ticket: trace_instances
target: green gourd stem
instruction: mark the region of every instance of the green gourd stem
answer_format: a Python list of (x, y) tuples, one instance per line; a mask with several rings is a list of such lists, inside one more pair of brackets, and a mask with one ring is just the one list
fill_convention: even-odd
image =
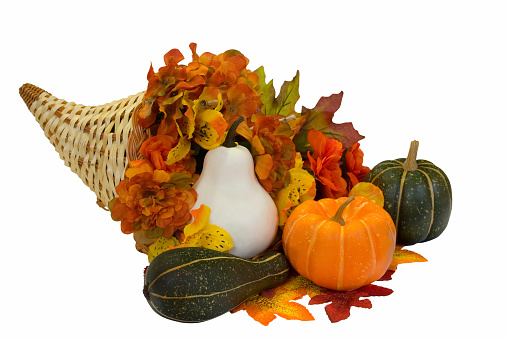
[(336, 213), (331, 219), (333, 221), (337, 222), (342, 226), (346, 225), (345, 224), (345, 221), (342, 216), (342, 214), (346, 207), (354, 200), (354, 196), (351, 196), (341, 204)]
[(243, 116), (240, 116), (240, 117), (236, 119), (230, 127), (227, 135), (225, 140), (222, 145), (223, 146), (229, 148), (235, 147), (236, 145), (234, 139), (236, 135), (236, 130), (240, 123), (244, 120)]
[(413, 142), (412, 140), (410, 147), (409, 152), (405, 161), (403, 165), (403, 169), (406, 171), (413, 171), (417, 169), (418, 168), (417, 161), (417, 154), (419, 143), (418, 141), (414, 140)]

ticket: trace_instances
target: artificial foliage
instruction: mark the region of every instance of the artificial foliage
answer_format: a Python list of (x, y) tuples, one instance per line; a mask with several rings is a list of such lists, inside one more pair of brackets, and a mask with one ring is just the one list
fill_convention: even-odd
[[(290, 320), (310, 321), (315, 319), (308, 307), (304, 306), (301, 301), (296, 302), (305, 296), (310, 298), (308, 305), (317, 305), (326, 304), (324, 308), (329, 320), (334, 323), (346, 319), (350, 316), (351, 307), (372, 309), (372, 303), (369, 297), (389, 296), (394, 290), (375, 284), (369, 284), (351, 291), (340, 291), (330, 290), (319, 286), (293, 271), (287, 281), (275, 288), (266, 290), (246, 301), (232, 311), (234, 313), (244, 310), (251, 318), (265, 326), (269, 324), (278, 317)], [(390, 281), (399, 264), (405, 263), (426, 262), (425, 258), (414, 252), (398, 246), (395, 251), (391, 265), (384, 275), (377, 281)]]
[[(156, 71), (151, 65), (147, 74), (148, 86), (135, 120), (139, 127), (149, 131), (150, 135), (140, 146), (141, 159), (131, 160), (124, 178), (116, 187), (117, 196), (109, 204), (112, 218), (121, 223), (121, 232), (133, 235), (138, 250), (147, 254), (150, 262), (165, 251), (186, 247), (201, 247), (226, 252), (234, 247), (234, 240), (220, 224), (212, 224), (208, 218), (213, 211), (206, 205), (194, 205), (198, 197), (193, 185), (199, 180), (206, 154), (224, 143), (232, 124), (239, 118), (243, 119), (236, 129), (237, 135), (235, 141), (248, 149), (252, 158), (256, 179), (273, 200), (278, 214), (278, 233), (268, 251), (282, 251), (281, 236), (286, 222), (295, 209), (308, 201), (360, 195), (384, 208), (383, 192), (370, 183), (363, 182), (370, 170), (363, 162), (364, 155), (359, 142), (364, 138), (350, 122), (334, 123), (340, 116), (336, 114), (342, 103), (343, 92), (322, 97), (313, 108), (302, 107), (301, 111), (296, 111), (296, 104), (299, 98), (299, 70), (291, 80), (285, 81), (277, 93), (272, 80), (268, 81), (263, 66), (253, 71), (248, 68), (249, 59), (238, 50), (229, 50), (219, 54), (207, 52), (198, 55), (196, 43), (191, 43), (190, 48), (192, 56), (188, 64), (183, 63), (184, 55), (175, 48), (164, 55), (164, 65)], [(277, 317), (307, 321), (315, 319), (307, 307), (295, 301), (305, 296), (310, 296), (309, 305), (325, 304), (325, 311), (332, 323), (348, 318), (351, 307), (371, 308), (372, 304), (369, 298), (375, 296), (388, 296), (393, 290), (373, 284), (364, 285), (351, 291), (335, 291), (319, 286), (292, 270), (292, 274), (283, 284), (255, 295), (235, 308), (232, 313), (244, 310), (257, 322), (267, 325)], [(400, 263), (427, 261), (423, 257), (399, 246), (395, 250), (391, 265), (379, 281), (388, 281)]]
[(234, 49), (217, 55), (207, 52), (197, 55), (197, 44), (191, 43), (192, 60), (186, 65), (180, 63), (185, 59), (179, 50), (173, 49), (164, 55), (164, 64), (156, 73), (151, 65), (147, 74), (148, 86), (136, 120), (139, 125), (152, 131), (152, 135), (139, 146), (142, 159), (130, 161), (125, 177), (116, 188), (118, 196), (109, 203), (113, 219), (121, 222), (121, 230), (127, 234), (134, 233), (137, 243), (147, 252), (151, 244), (161, 248), (161, 241), (167, 247), (185, 246), (185, 227), (191, 223), (191, 212), (197, 197), (191, 185), (197, 181), (202, 168), (203, 154), (221, 145), (224, 141), (230, 126), (241, 115), (244, 119), (237, 131), (240, 136), (237, 142), (242, 142), (251, 150), (257, 179), (274, 200), (278, 210), (279, 227), (283, 229), (284, 222), (297, 205), (309, 199), (346, 196), (351, 188), (361, 181), (369, 170), (363, 163), (363, 153), (358, 142), (363, 138), (350, 123), (335, 124), (332, 120), (341, 103), (343, 93), (322, 97), (312, 109), (302, 107), (301, 113), (294, 110), (299, 96), (299, 71), (291, 81), (285, 81), (277, 95), (272, 80), (267, 83), (263, 66), (254, 71), (248, 70), (249, 59)]

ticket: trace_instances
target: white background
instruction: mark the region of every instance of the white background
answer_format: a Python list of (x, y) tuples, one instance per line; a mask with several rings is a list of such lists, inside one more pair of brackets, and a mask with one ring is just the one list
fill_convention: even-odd
[[(96, 337), (243, 336), (314, 336), (325, 332), (338, 336), (407, 336), (416, 337), (473, 334), (489, 337), (505, 335), (505, 241), (507, 236), (505, 214), (505, 123), (500, 120), (507, 110), (506, 10), (500, 1), (320, 1), (254, 2), (214, 1), (110, 2), (18, 1), (2, 8), (1, 35), (1, 124), (1, 220), (0, 335), (7, 337), (49, 336), (54, 337)], [(307, 306), (317, 319), (309, 323), (277, 319), (265, 328), (242, 312), (223, 316), (202, 324), (181, 324), (164, 319), (151, 310), (142, 295), (142, 275), (148, 259), (135, 250), (133, 240), (120, 232), (120, 225), (95, 204), (95, 196), (62, 161), (19, 96), (17, 88), (28, 81), (63, 99), (89, 105), (106, 103), (145, 90), (150, 61), (156, 69), (163, 64), (163, 54), (176, 47), (190, 60), (189, 42), (197, 42), (199, 54), (208, 51), (217, 54), (231, 48), (239, 50), (250, 59), (250, 70), (264, 64), (268, 80), (274, 78), (277, 91), (284, 80), (290, 80), (300, 69), (300, 99), (297, 107), (313, 108), (320, 97), (344, 91), (343, 105), (335, 116), (334, 122), (352, 122), (365, 139), (361, 141), (365, 164), (371, 167), (383, 160), (405, 157), (411, 140), (420, 140), (419, 158), (432, 161), (449, 175), (453, 190), (453, 210), (447, 230), (436, 240), (409, 248), (425, 256), (430, 262), (401, 265), (391, 281), (377, 283), (395, 290), (389, 297), (372, 298), (372, 310), (353, 308), (350, 319), (331, 325), (322, 306)]]

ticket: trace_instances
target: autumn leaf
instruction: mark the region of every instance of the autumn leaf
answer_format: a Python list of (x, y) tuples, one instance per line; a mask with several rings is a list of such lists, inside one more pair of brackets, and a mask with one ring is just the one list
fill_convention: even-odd
[[(302, 296), (308, 295), (308, 296), (312, 297), (319, 294), (326, 289), (319, 286), (314, 283), (308, 279), (294, 272), (294, 275), (290, 276), (285, 283), (278, 287), (284, 289), (288, 291), (294, 291), (299, 293), (303, 293)], [(269, 296), (272, 291), (266, 290), (262, 294)]]
[(170, 173), (170, 180), (160, 186), (163, 188), (168, 188), (175, 187), (179, 189), (183, 189), (186, 190), (191, 188), (190, 184), (193, 183), (194, 179), (187, 173), (183, 173), (173, 172), (174, 173)]
[[(372, 308), (372, 302), (364, 297), (387, 296), (393, 293), (391, 289), (372, 284), (350, 291), (336, 291), (320, 287), (304, 277), (294, 272), (285, 282), (278, 287), (266, 290), (248, 300), (230, 312), (234, 313), (245, 309), (248, 315), (257, 321), (266, 326), (278, 316), (287, 319), (295, 319), (305, 321), (314, 319), (306, 307), (294, 301), (306, 295), (310, 297), (309, 305), (327, 304), (325, 310), (331, 322), (335, 323), (349, 317), (351, 307)], [(393, 258), (391, 265), (386, 272), (378, 281), (386, 281), (391, 280), (398, 264), (427, 261), (423, 256), (408, 250), (402, 250), (403, 246), (397, 246)]]
[(289, 320), (296, 320), (307, 321), (314, 320), (314, 318), (307, 308), (295, 301), (305, 296), (308, 292), (307, 287), (307, 283), (312, 283), (300, 276), (293, 276), (279, 286), (265, 291), (257, 295), (252, 297), (230, 312), (234, 313), (242, 310), (246, 310), (248, 315), (261, 324), (266, 326), (279, 316)]
[(307, 134), (309, 130), (314, 129), (321, 131), (330, 139), (335, 139), (341, 142), (344, 148), (348, 148), (365, 137), (358, 133), (350, 122), (338, 124), (332, 122), (335, 112), (340, 108), (343, 95), (343, 91), (338, 94), (334, 94), (328, 97), (322, 97), (313, 109), (308, 109), (303, 106), (301, 115), (306, 117), (303, 125), (298, 133), (293, 140), (296, 146), (296, 150), (304, 154), (311, 150), (307, 138)]
[(385, 273), (382, 277), (377, 280), (380, 281), (387, 281), (392, 280), (392, 276), (397, 269), (398, 264), (418, 262), (426, 262), (428, 260), (421, 255), (409, 250), (402, 250), (403, 246), (399, 245), (400, 246), (396, 246), (392, 261), (390, 265)]
[(371, 284), (367, 285), (355, 290), (347, 291), (335, 291), (324, 288), (317, 285), (300, 275), (289, 278), (287, 282), (282, 285), (287, 289), (308, 295), (311, 298), (308, 304), (311, 305), (331, 303), (325, 306), (325, 311), (332, 323), (348, 318), (350, 315), (350, 308), (353, 306), (367, 308), (372, 308), (371, 300), (365, 299), (359, 299), (364, 297), (379, 296), (387, 296), (394, 292), (390, 289)]
[(376, 281), (387, 281), (392, 280), (392, 276), (395, 272), (396, 271), (388, 270), (387, 270), (382, 277), (381, 277)]
[(387, 270), (396, 271), (398, 264), (410, 263), (417, 262), (427, 262), (427, 259), (425, 258), (421, 255), (412, 251), (403, 249), (403, 246), (399, 245), (397, 245), (393, 256), (393, 260)]
[(371, 284), (369, 284), (358, 289), (350, 291), (341, 291), (325, 290), (322, 294), (312, 297), (309, 302), (309, 305), (331, 303), (325, 306), (325, 310), (331, 322), (334, 323), (346, 319), (350, 316), (350, 310), (352, 306), (364, 308), (372, 308), (372, 302), (368, 299), (359, 299), (361, 298), (375, 296), (386, 296), (392, 294), (393, 291), (390, 289)]
[(272, 111), (272, 107), (275, 96), (275, 91), (273, 83), (273, 80), (266, 84), (266, 77), (263, 65), (256, 70), (254, 71), (258, 76), (258, 83), (260, 92), (262, 93), (260, 98), (263, 105), (263, 109), (265, 110), (265, 114), (268, 115), (266, 112)]
[(258, 83), (260, 88), (259, 88), (262, 93), (260, 99), (263, 104), (264, 114), (269, 115), (277, 114), (287, 116), (295, 114), (295, 106), (300, 96), (299, 93), (299, 71), (297, 71), (295, 77), (290, 81), (285, 81), (282, 86), (279, 94), (275, 98), (276, 92), (273, 85), (273, 80), (266, 84), (266, 78), (263, 66), (254, 71), (259, 77)]
[(366, 198), (382, 207), (384, 206), (384, 196), (382, 190), (378, 187), (371, 183), (367, 182), (360, 182), (354, 186), (349, 192), (349, 196), (361, 196)]

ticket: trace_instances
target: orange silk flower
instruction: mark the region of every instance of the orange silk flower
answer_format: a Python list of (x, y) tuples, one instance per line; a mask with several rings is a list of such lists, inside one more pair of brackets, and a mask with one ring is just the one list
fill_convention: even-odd
[(177, 145), (178, 141), (171, 136), (167, 135), (156, 135), (149, 138), (142, 143), (140, 150), (140, 152), (146, 159), (135, 161), (131, 161), (130, 164), (131, 169), (137, 167), (144, 162), (150, 162), (154, 171), (155, 169), (164, 170), (170, 172), (174, 172), (187, 173), (191, 176), (195, 173), (196, 161), (194, 157), (192, 156), (194, 152), (190, 151), (183, 159), (173, 164), (169, 165), (166, 162), (169, 152)]
[(313, 129), (308, 132), (307, 137), (309, 143), (313, 150), (313, 155), (308, 151), (308, 157), (311, 168), (316, 178), (321, 185), (322, 197), (336, 198), (347, 195), (347, 181), (342, 177), (342, 173), (340, 166), (341, 157), (344, 150), (342, 144), (337, 140), (327, 138), (321, 131), (313, 130)]
[(187, 189), (180, 189), (173, 185), (163, 185), (170, 181), (170, 174), (162, 170), (155, 170), (152, 172), (148, 171), (139, 173), (127, 180), (121, 181), (116, 188), (118, 196), (113, 205), (112, 212), (112, 218), (121, 222), (121, 231), (127, 234), (142, 230), (153, 230), (159, 228), (164, 237), (171, 237), (176, 229), (182, 229), (192, 218), (190, 211), (196, 201), (197, 195), (193, 188)]
[(360, 144), (356, 142), (353, 146), (349, 148), (345, 155), (345, 159), (347, 168), (347, 174), (350, 180), (349, 190), (354, 186), (363, 180), (366, 175), (370, 171), (370, 167), (363, 166), (363, 158), (364, 154), (362, 150), (359, 148)]

